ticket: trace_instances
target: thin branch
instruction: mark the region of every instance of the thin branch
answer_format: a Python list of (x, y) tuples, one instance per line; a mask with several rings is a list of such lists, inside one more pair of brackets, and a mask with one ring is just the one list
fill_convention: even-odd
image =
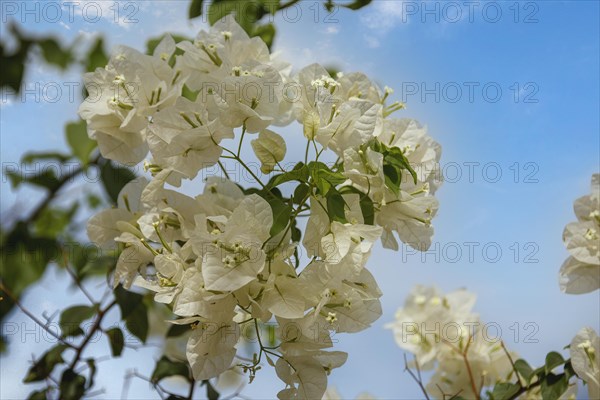
[(84, 286), (75, 273), (69, 266), (68, 264), (68, 260), (66, 254), (64, 255), (65, 267), (65, 268), (67, 272), (71, 277), (75, 284), (87, 298), (94, 306), (96, 302), (89, 292)]
[(76, 349), (76, 346), (66, 341), (59, 335), (53, 331), (45, 324), (41, 321), (20, 303), (16, 296), (0, 281), (0, 290), (3, 291), (20, 310), (42, 328), (51, 335), (69, 348)]
[(69, 368), (74, 369), (76, 365), (80, 360), (84, 350), (87, 345), (97, 331), (101, 330), (101, 323), (104, 318), (109, 310), (117, 304), (117, 300), (113, 300), (110, 304), (103, 309), (99, 311), (92, 327), (86, 336), (81, 344), (76, 348), (76, 352), (75, 356), (72, 361)]
[(404, 354), (405, 369), (411, 376), (419, 386), (424, 395), (426, 400), (430, 400), (429, 396), (425, 388), (421, 379), (420, 372), (418, 368), (418, 362), (416, 362), (416, 357), (415, 359), (416, 365), (417, 363), (418, 376), (414, 374), (414, 372), (409, 368), (407, 360), (406, 354)]

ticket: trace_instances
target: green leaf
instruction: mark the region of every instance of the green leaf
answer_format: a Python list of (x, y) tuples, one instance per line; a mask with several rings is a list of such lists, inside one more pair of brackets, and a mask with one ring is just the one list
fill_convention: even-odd
[(157, 363), (151, 377), (151, 382), (156, 383), (165, 378), (173, 376), (181, 376), (185, 378), (189, 381), (191, 376), (188, 364), (183, 362), (173, 361), (163, 355), (161, 359)]
[(558, 400), (563, 393), (568, 389), (568, 380), (565, 374), (556, 375), (551, 373), (549, 373), (541, 383), (541, 392), (543, 400)]
[(192, 0), (189, 7), (188, 14), (188, 18), (191, 19), (202, 15), (203, 7), (203, 0)]
[(62, 69), (66, 69), (69, 64), (73, 61), (73, 56), (69, 50), (63, 50), (55, 39), (51, 38), (47, 38), (38, 41), (38, 44), (42, 50), (42, 54), (46, 61), (50, 64), (56, 65)]
[(308, 167), (312, 180), (315, 185), (320, 193), (325, 196), (331, 188), (336, 186), (346, 181), (345, 176), (341, 173), (337, 172), (333, 172), (328, 166), (321, 162), (309, 162)]
[(371, 0), (356, 0), (349, 4), (344, 4), (341, 6), (348, 8), (352, 10), (358, 10), (368, 5), (373, 1)]
[(401, 149), (395, 147), (387, 148), (386, 146), (386, 150), (384, 153), (384, 164), (393, 165), (397, 167), (401, 170), (404, 169), (408, 171), (411, 175), (415, 184), (416, 184), (418, 180), (416, 173), (404, 155)]
[(561, 354), (555, 351), (551, 352), (546, 355), (545, 364), (545, 369), (547, 374), (548, 374), (557, 367), (565, 363), (565, 361)]
[(206, 386), (206, 395), (208, 400), (218, 400), (220, 395), (213, 386), (210, 382), (209, 380), (203, 380), (201, 384), (202, 386)]
[(329, 192), (327, 196), (327, 205), (328, 215), (331, 222), (336, 221), (342, 223), (347, 223), (345, 215), (345, 208), (346, 204), (342, 196), (336, 189), (332, 188)]
[[(10, 288), (15, 296), (20, 296), (23, 290), (41, 277), (45, 270), (48, 263), (52, 260), (61, 260), (61, 255), (60, 250), (62, 246), (53, 238), (39, 237), (31, 234), (28, 225), (23, 222), (18, 222), (13, 228), (5, 237), (0, 249), (0, 261), (2, 265), (2, 280), (5, 285)], [(7, 300), (0, 302), (0, 309), (3, 315), (10, 310), (9, 304)]]
[(294, 204), (301, 205), (303, 201), (307, 198), (309, 193), (309, 189), (310, 189), (308, 185), (304, 183), (301, 183), (301, 184), (297, 186), (295, 190), (294, 189), (293, 200)]
[(28, 172), (22, 171), (18, 172), (12, 171), (8, 171), (5, 173), (10, 180), (13, 188), (16, 188), (24, 183), (45, 188), (51, 191), (57, 190), (60, 186), (60, 182), (55, 173), (55, 168), (44, 168), (41, 172), (30, 176)]
[(56, 160), (63, 163), (69, 160), (71, 156), (62, 153), (56, 152), (28, 152), (23, 155), (21, 159), (22, 163), (30, 164), (36, 161), (51, 160)]
[(210, 25), (212, 25), (227, 15), (244, 5), (238, 0), (214, 0), (210, 5), (208, 9), (208, 20)]
[(14, 93), (19, 94), (21, 89), (25, 68), (28, 63), (26, 62), (30, 47), (34, 43), (31, 41), (22, 37), (15, 24), (11, 23), (9, 26), (9, 30), (16, 38), (15, 50), (12, 54), (8, 54), (7, 50), (1, 42), (0, 45), (0, 52), (2, 55), (2, 67), (0, 75), (0, 87), (9, 86)]
[(119, 285), (114, 291), (116, 301), (121, 311), (121, 315), (122, 319), (127, 318), (137, 307), (144, 300), (142, 295), (125, 289)]
[(570, 379), (572, 377), (577, 375), (574, 369), (573, 368), (571, 360), (570, 359), (565, 363), (564, 367), (564, 371), (567, 377), (567, 379)]
[(292, 211), (292, 206), (280, 200), (271, 199), (267, 200), (271, 206), (273, 213), (273, 224), (270, 231), (270, 235), (273, 237), (285, 230), (289, 223)]
[(63, 372), (60, 384), (60, 400), (77, 400), (82, 398), (85, 393), (85, 385), (86, 381), (85, 377), (81, 376), (76, 373), (71, 369), (68, 369)]
[(189, 324), (179, 325), (181, 324), (172, 324), (167, 333), (166, 337), (178, 337), (191, 330), (191, 325)]
[(142, 343), (145, 343), (147, 338), (149, 329), (149, 325), (146, 305), (142, 302), (140, 302), (126, 319), (125, 324), (130, 333), (139, 338)]
[(523, 359), (519, 359), (515, 361), (514, 366), (517, 371), (522, 378), (526, 380), (527, 383), (529, 383), (534, 375), (533, 370), (529, 364), (524, 360)]
[(98, 37), (88, 53), (86, 60), (86, 69), (88, 72), (92, 72), (96, 70), (96, 68), (101, 68), (107, 65), (109, 60), (104, 49), (103, 37)]
[(130, 332), (144, 343), (145, 343), (148, 336), (148, 311), (144, 302), (144, 296), (124, 289), (122, 286), (118, 286), (115, 290), (115, 297), (121, 311), (121, 318), (125, 320), (125, 325)]
[(303, 183), (307, 183), (309, 179), (309, 169), (304, 163), (300, 162), (294, 167), (294, 169), (285, 173), (277, 175), (271, 178), (267, 185), (267, 188), (271, 188), (276, 187), (284, 183), (292, 181), (297, 181)]
[(399, 195), (400, 189), (401, 178), (401, 174), (396, 166), (392, 165), (384, 165), (383, 170), (384, 168), (385, 183), (388, 188), (397, 196)]
[(47, 389), (42, 389), (44, 390), (34, 391), (29, 395), (28, 400), (47, 400), (49, 392), (49, 390)]
[(86, 361), (89, 371), (89, 380), (86, 389), (90, 390), (89, 389), (94, 386), (95, 374), (96, 376), (97, 369), (94, 358), (90, 358), (86, 360)]
[(271, 48), (276, 34), (276, 30), (275, 26), (271, 23), (255, 26), (252, 36), (257, 36), (261, 38), (265, 43), (270, 50)]
[(509, 399), (515, 395), (520, 389), (520, 385), (515, 383), (500, 382), (495, 385), (493, 391), (492, 395), (494, 400), (505, 400)]
[(80, 326), (82, 322), (92, 317), (96, 311), (96, 307), (79, 305), (77, 306), (73, 306), (64, 310), (60, 317), (59, 324), (63, 337), (83, 335), (83, 331)]
[(101, 179), (104, 187), (107, 193), (115, 205), (117, 203), (118, 195), (121, 190), (127, 183), (136, 178), (136, 175), (128, 168), (114, 165), (111, 161), (107, 161), (101, 169)]
[(79, 203), (74, 203), (69, 209), (65, 210), (57, 208), (46, 207), (39, 215), (37, 219), (33, 222), (34, 234), (45, 237), (56, 237), (64, 231), (70, 224), (79, 206)]
[(353, 193), (359, 195), (359, 202), (364, 221), (365, 224), (372, 225), (374, 224), (374, 219), (375, 213), (374, 204), (371, 198), (367, 195), (356, 188), (352, 186), (344, 186), (339, 189), (341, 194)]
[(88, 137), (87, 130), (87, 126), (85, 121), (81, 120), (78, 122), (71, 122), (66, 125), (66, 135), (67, 141), (75, 156), (86, 166), (89, 162), (89, 157), (92, 152), (97, 146), (96, 142)]
[[(146, 43), (146, 52), (148, 55), (152, 55), (158, 45), (162, 41), (166, 34), (150, 39)], [(176, 35), (171, 34), (172, 39), (177, 43), (184, 41), (190, 41), (191, 39), (185, 36), (174, 34)], [(177, 47), (176, 49), (174, 55), (182, 55), (183, 51)]]
[(68, 348), (66, 345), (60, 344), (52, 348), (42, 355), (40, 359), (36, 361), (32, 367), (29, 370), (23, 381), (26, 383), (33, 382), (42, 381), (48, 377), (52, 372), (55, 366), (64, 362), (62, 355), (63, 351)]
[(109, 340), (110, 345), (113, 358), (114, 357), (119, 357), (122, 353), (124, 346), (124, 336), (122, 330), (116, 327), (106, 331), (107, 336)]

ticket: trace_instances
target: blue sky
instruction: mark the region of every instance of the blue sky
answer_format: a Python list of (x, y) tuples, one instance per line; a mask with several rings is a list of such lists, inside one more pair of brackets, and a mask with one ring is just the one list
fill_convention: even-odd
[[(583, 325), (600, 330), (600, 292), (575, 297), (563, 294), (558, 290), (557, 271), (567, 255), (561, 240), (563, 226), (575, 219), (572, 209), (574, 199), (588, 193), (591, 174), (600, 170), (600, 84), (599, 3), (595, 1), (476, 2), (473, 10), (463, 3), (379, 1), (356, 13), (342, 10), (330, 16), (309, 0), (300, 3), (301, 15), (293, 12), (276, 18), (278, 32), (275, 48), (298, 68), (313, 62), (336, 65), (345, 71), (363, 71), (382, 84), (395, 88), (395, 97), (408, 103), (402, 115), (419, 119), (443, 146), (442, 167), (448, 179), (437, 194), (440, 204), (433, 250), (423, 256), (405, 250), (397, 253), (377, 247), (369, 264), (383, 291), (383, 316), (372, 328), (359, 334), (338, 336), (338, 348), (350, 352), (348, 363), (329, 377), (347, 399), (366, 391), (380, 398), (418, 399), (420, 391), (403, 370), (402, 352), (394, 343), (391, 333), (383, 328), (415, 284), (436, 284), (446, 292), (463, 286), (478, 294), (477, 310), (484, 321), (498, 323), (508, 346), (533, 363), (541, 363), (546, 352), (562, 349)], [(51, 90), (55, 81), (63, 90), (58, 102), (36, 101), (33, 97), (1, 99), (0, 154), (4, 166), (16, 163), (25, 151), (67, 148), (63, 136), (63, 123), (75, 119), (80, 98), (68, 99), (66, 82), (79, 83), (78, 70), (60, 74), (52, 68), (34, 66), (25, 80), (31, 85)], [(187, 22), (187, 1), (150, 1), (135, 3), (127, 10), (120, 4), (120, 19), (115, 23), (113, 2), (100, 2), (103, 17), (93, 24), (77, 8), (71, 23), (67, 13), (57, 22), (36, 22), (31, 15), (23, 16), (28, 31), (53, 32), (69, 42), (77, 35), (92, 36), (98, 32), (106, 36), (109, 45), (126, 44), (142, 50), (146, 39), (168, 31), (193, 35), (203, 26), (202, 21)], [(21, 398), (30, 388), (19, 383), (31, 353), (39, 353), (47, 344), (29, 335), (12, 347), (2, 359), (1, 398)], [(26, 295), (25, 304), (38, 313), (54, 311), (75, 300), (74, 293), (67, 290), (67, 277), (49, 271), (40, 286)], [(158, 349), (127, 352), (123, 361), (108, 361), (99, 369), (109, 397), (120, 397), (124, 369), (138, 365), (139, 371), (151, 372), (144, 357), (158, 357)], [(243, 392), (252, 398), (272, 397), (281, 384), (267, 367)], [(3, 220), (16, 201), (21, 211), (35, 204), (35, 191), (13, 193), (3, 177), (1, 195)], [(145, 384), (138, 382), (129, 390), (133, 397), (145, 397), (148, 392)], [(25, 317), (16, 314), (10, 323), (34, 327)], [(134, 12), (135, 23), (123, 23), (124, 15)], [(285, 134), (299, 136), (301, 130), (291, 127)], [(476, 243), (472, 259), (465, 243)], [(80, 192), (67, 190), (64, 196), (76, 196)], [(98, 343), (98, 351), (105, 351), (106, 342)], [(527, 333), (538, 342), (523, 341)]]

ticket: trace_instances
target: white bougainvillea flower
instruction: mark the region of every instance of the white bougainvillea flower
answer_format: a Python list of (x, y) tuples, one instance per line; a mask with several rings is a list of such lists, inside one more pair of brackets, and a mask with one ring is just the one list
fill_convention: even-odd
[(405, 118), (403, 119), (385, 119), (383, 123), (383, 129), (381, 134), (377, 138), (381, 143), (389, 147), (396, 147), (402, 150), (403, 154), (407, 159), (409, 163), (416, 173), (417, 179), (416, 185), (408, 171), (403, 170), (402, 188), (406, 191), (413, 192), (419, 190), (426, 182), (428, 193), (433, 194), (441, 184), (443, 179), (440, 168), (439, 163), (441, 156), (441, 146), (428, 135), (426, 127), (421, 127), (417, 121)]
[(321, 197), (311, 197), (310, 200), (311, 212), (307, 224), (303, 238), (303, 244), (309, 257), (325, 257), (325, 253), (321, 247), (321, 239), (329, 232), (330, 226), (330, 222), (327, 210), (326, 200)]
[(438, 207), (438, 202), (436, 198), (431, 196), (421, 195), (413, 196), (405, 192), (401, 191), (399, 199), (388, 203), (382, 206), (379, 213), (376, 216), (376, 221), (384, 230), (383, 241), (384, 246), (389, 248), (398, 249), (398, 245), (391, 231), (396, 231), (402, 242), (420, 251), (426, 251), (431, 245), (431, 241), (433, 234), (433, 228), (431, 225), (431, 219), (436, 215)]
[(221, 232), (215, 232), (213, 241), (204, 255), (202, 272), (207, 290), (230, 291), (238, 289), (257, 278), (258, 273), (264, 268), (266, 255), (262, 248), (263, 242), (268, 239), (273, 220), (271, 208), (267, 202), (257, 195), (250, 195), (244, 199), (234, 211)]
[(385, 183), (385, 178), (383, 166), (383, 155), (368, 148), (364, 151), (360, 149), (348, 148), (343, 152), (344, 174), (349, 180), (351, 185), (364, 193), (368, 194), (375, 202), (381, 203), (384, 199), (386, 190)]
[(580, 198), (575, 201), (574, 208), (578, 221), (570, 223), (566, 226), (563, 235), (563, 240), (571, 256), (564, 262), (559, 271), (559, 282), (561, 291), (572, 294), (579, 294), (591, 292), (600, 288), (600, 174), (592, 175), (591, 194)]
[(474, 332), (469, 327), (478, 322), (478, 317), (472, 311), (475, 302), (476, 296), (464, 290), (460, 290), (443, 295), (436, 287), (426, 287), (417, 285), (406, 299), (405, 306), (396, 312), (395, 321), (385, 326), (393, 330), (395, 339), (398, 346), (414, 354), (421, 368), (427, 369), (432, 367), (435, 359), (446, 346), (443, 340), (448, 338), (443, 337), (444, 333), (452, 332), (453, 336), (452, 340), (455, 344), (461, 338), (466, 339)]
[(600, 336), (591, 328), (587, 327), (580, 330), (573, 339), (569, 347), (571, 358), (571, 365), (578, 376), (587, 383), (589, 399), (595, 399), (600, 398)]
[[(450, 393), (454, 395), (460, 393), (462, 398), (469, 399), (479, 398), (479, 393), (486, 387), (492, 386), (498, 381), (509, 381), (514, 373), (511, 360), (502, 347), (500, 341), (490, 341), (479, 329), (474, 336), (466, 354), (470, 370), (466, 368), (463, 353), (449, 346), (442, 347), (443, 351), (438, 356), (438, 366), (434, 374), (426, 386), (427, 392), (437, 399), (443, 399)], [(474, 393), (472, 379), (476, 379)], [(509, 355), (516, 358), (516, 354)]]
[(269, 264), (270, 274), (262, 298), (261, 305), (275, 316), (288, 319), (302, 318), (306, 309), (305, 290), (303, 283), (298, 277), (294, 268), (290, 265), (283, 261), (277, 261)]
[(324, 126), (317, 132), (316, 139), (320, 143), (334, 151), (338, 156), (342, 156), (345, 150), (352, 147), (356, 148), (367, 142), (380, 134), (383, 126), (383, 107), (379, 104), (364, 100), (352, 99), (342, 104), (337, 108), (333, 118), (330, 123)]
[(187, 357), (191, 367), (193, 376), (195, 380), (202, 380), (214, 377), (229, 369), (237, 351), (235, 346), (238, 342), (240, 333), (238, 324), (232, 321), (226, 312), (221, 319), (206, 321), (199, 320), (196, 324), (188, 340), (187, 349)]
[(329, 263), (339, 263), (350, 253), (356, 252), (360, 261), (369, 256), (372, 247), (376, 241), (380, 238), (383, 228), (374, 226), (361, 224), (342, 224), (335, 221), (331, 223), (330, 233), (322, 238), (321, 243), (321, 247), (325, 253), (325, 260)]
[[(184, 81), (179, 76), (160, 55), (149, 56), (122, 45), (116, 51), (106, 67), (84, 75), (84, 83), (90, 95), (79, 107), (79, 114), (87, 123), (88, 133), (91, 138), (98, 140), (99, 149), (104, 157), (127, 164), (136, 164), (141, 161), (148, 151), (145, 135), (149, 119), (159, 108), (172, 105), (181, 93)], [(160, 45), (162, 49), (168, 49), (173, 38), (166, 37)]]
[[(347, 354), (333, 351), (332, 332), (359, 332), (371, 326), (382, 314), (380, 288), (366, 266), (374, 244), (380, 238), (385, 247), (399, 248), (395, 235), (409, 245), (422, 250), (429, 248), (433, 232), (430, 223), (439, 208), (433, 194), (441, 181), (435, 171), (439, 164), (440, 147), (417, 122), (409, 119), (389, 120), (387, 116), (403, 107), (397, 102), (387, 105), (392, 89), (381, 89), (362, 72), (331, 75), (319, 64), (310, 65), (291, 78), (291, 65), (274, 57), (260, 37), (250, 38), (230, 14), (190, 41), (165, 37), (149, 56), (126, 47), (119, 47), (107, 65), (84, 77), (90, 95), (79, 111), (104, 158), (132, 165), (144, 160), (145, 178), (127, 184), (119, 195), (116, 208), (102, 211), (88, 221), (88, 236), (101, 247), (121, 250), (114, 275), (114, 283), (129, 288), (133, 283), (153, 293), (155, 302), (166, 304), (176, 317), (174, 324), (191, 325), (185, 352), (196, 380), (206, 380), (237, 367), (254, 378), (259, 362), (233, 364), (241, 326), (253, 328), (274, 320), (278, 323), (274, 339), (277, 345), (266, 349), (261, 341), (257, 357), (271, 364), (287, 387), (278, 393), (279, 398), (321, 399), (326, 389), (329, 372), (345, 363)], [(406, 307), (405, 319), (413, 322), (460, 321), (472, 318), (472, 297), (459, 291), (446, 296), (415, 294)], [(579, 263), (590, 263), (594, 254), (589, 232), (578, 225), (569, 230), (569, 248)], [(271, 126), (286, 126), (295, 119), (299, 122), (308, 146), (288, 152), (288, 143)], [(592, 209), (598, 202), (596, 197), (577, 202), (575, 211), (583, 224), (598, 223)], [(263, 174), (278, 174), (267, 181), (244, 158), (245, 136), (259, 133), (250, 143)], [(422, 358), (440, 356), (443, 352), (420, 339), (408, 347)], [(472, 349), (477, 360), (494, 375), (492, 350), (480, 344)], [(285, 157), (306, 155), (292, 170), (282, 165)], [(581, 273), (581, 267), (569, 266), (569, 278)], [(239, 184), (246, 177), (256, 182), (257, 188)], [(416, 183), (405, 161), (415, 165)], [(339, 156), (335, 163), (326, 165), (333, 155)]]

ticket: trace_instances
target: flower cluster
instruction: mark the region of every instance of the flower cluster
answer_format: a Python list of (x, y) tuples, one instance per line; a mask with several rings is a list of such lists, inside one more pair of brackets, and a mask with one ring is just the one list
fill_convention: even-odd
[(587, 327), (580, 330), (573, 339), (569, 346), (571, 358), (571, 363), (574, 371), (588, 386), (588, 399), (596, 399), (600, 398), (600, 336), (591, 328)]
[(483, 327), (478, 317), (472, 310), (476, 300), (475, 295), (464, 290), (455, 291), (444, 295), (434, 287), (416, 286), (408, 297), (403, 308), (399, 309), (396, 314), (396, 321), (387, 326), (393, 330), (396, 342), (401, 348), (414, 354), (415, 358), (414, 365), (421, 370), (436, 369), (426, 388), (427, 392), (435, 398), (443, 399), (458, 395), (463, 398), (479, 398), (483, 388), (492, 386), (498, 382), (509, 380), (513, 374), (513, 369), (510, 361), (513, 354), (507, 352), (498, 338), (490, 336)]
[(591, 292), (600, 288), (600, 174), (592, 175), (591, 194), (577, 199), (574, 204), (574, 210), (578, 220), (567, 225), (563, 233), (563, 239), (570, 255), (560, 268), (559, 276), (561, 291), (572, 294), (579, 294)]
[[(428, 249), (433, 231), (430, 223), (439, 206), (433, 194), (440, 183), (434, 174), (442, 149), (415, 120), (389, 118), (404, 106), (400, 103), (386, 104), (392, 89), (381, 89), (362, 73), (331, 75), (317, 63), (292, 74), (290, 65), (274, 58), (260, 38), (250, 38), (230, 16), (216, 23), (208, 32), (200, 32), (194, 41), (175, 42), (167, 35), (150, 56), (122, 46), (105, 67), (85, 76), (89, 96), (79, 109), (104, 158), (132, 165), (144, 160), (148, 175), (128, 183), (119, 194), (117, 208), (105, 210), (90, 219), (87, 232), (91, 240), (103, 246), (122, 246), (113, 281), (128, 288), (133, 284), (155, 292), (154, 301), (167, 304), (178, 317), (173, 323), (192, 326), (186, 352), (195, 380), (214, 378), (235, 364), (241, 328), (254, 324), (261, 348), (251, 363), (236, 364), (253, 375), (264, 357), (274, 368), (286, 386), (279, 398), (321, 398), (327, 386), (327, 374), (344, 363), (348, 355), (331, 349), (331, 332), (357, 332), (366, 328), (381, 315), (380, 289), (366, 265), (374, 244), (381, 239), (383, 247), (398, 248), (397, 238), (418, 249)], [(190, 197), (179, 188), (183, 179), (194, 179), (201, 171), (224, 162), (236, 162), (254, 178), (259, 188), (243, 188), (226, 176), (208, 176), (202, 194)], [(297, 120), (308, 145), (292, 170), (280, 166), (287, 152), (285, 139), (273, 130)], [(258, 134), (251, 144), (263, 174), (272, 174), (266, 184), (240, 156), (246, 134)], [(259, 322), (277, 321), (276, 344), (268, 348), (260, 341)], [(338, 160), (329, 166), (318, 159), (326, 149)], [(239, 139), (236, 150), (225, 146), (228, 139)], [(300, 221), (300, 216), (309, 216), (303, 233)], [(314, 148), (314, 160), (307, 157)]]

